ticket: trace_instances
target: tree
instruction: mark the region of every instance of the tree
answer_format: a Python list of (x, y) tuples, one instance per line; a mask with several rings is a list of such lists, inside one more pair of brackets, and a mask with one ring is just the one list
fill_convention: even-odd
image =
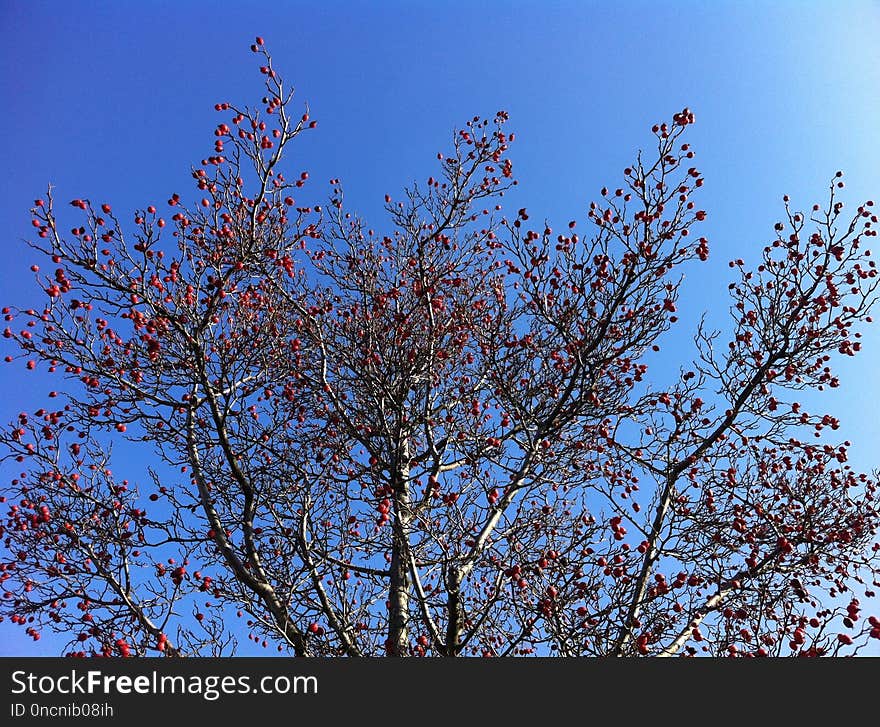
[[(531, 223), (526, 208), (506, 217), (500, 202), (513, 181), (506, 113), (466, 123), (432, 177), (386, 203), (389, 234), (378, 234), (345, 208), (338, 179), (328, 205), (296, 206), (306, 172), (293, 182), (281, 172), (283, 150), (316, 123), (297, 111), (260, 38), (256, 42), (266, 93), (257, 109), (220, 103), (213, 154), (191, 171), (201, 198), (190, 205), (174, 193), (167, 222), (153, 206), (137, 211), (131, 228), (107, 205), (76, 198), (79, 224), (64, 235), (51, 191), (32, 208), (36, 253), (55, 267), (49, 275), (32, 266), (47, 298), (36, 310), (4, 309), (12, 363), (46, 367), (66, 382), (49, 407), (20, 415), (0, 436), (6, 455), (24, 470), (7, 485), (2, 612), (36, 638), (45, 627), (73, 635), (69, 653), (116, 655), (229, 653), (245, 618), (250, 638), (295, 655), (812, 655), (853, 653), (880, 634), (880, 620), (861, 617), (859, 597), (878, 585), (877, 482), (846, 465), (848, 445), (824, 441), (839, 420), (806, 412), (795, 393), (837, 387), (831, 360), (854, 355), (877, 288), (877, 272), (864, 243), (877, 232), (870, 200), (846, 217), (835, 176), (827, 205), (804, 215), (789, 207), (755, 270), (735, 259), (730, 340), (702, 325), (695, 331), (696, 358), (665, 386), (650, 382), (646, 362), (676, 318), (681, 267), (708, 259), (708, 241), (693, 232), (706, 215), (690, 198), (703, 181), (683, 136), (695, 117), (687, 108), (653, 130), (657, 152), (625, 169), (623, 183), (590, 205), (586, 233)], [(148, 484), (137, 487), (110, 470), (110, 442), (123, 440), (156, 453)]]

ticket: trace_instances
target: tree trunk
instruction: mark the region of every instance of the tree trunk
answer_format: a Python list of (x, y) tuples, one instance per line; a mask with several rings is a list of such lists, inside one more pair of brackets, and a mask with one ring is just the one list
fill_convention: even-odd
[(446, 650), (445, 655), (449, 657), (458, 656), (460, 646), (461, 630), (461, 607), (460, 576), (456, 570), (447, 581), (447, 611)]
[(409, 469), (406, 447), (402, 447), (402, 462), (397, 466), (393, 482), (392, 541), (390, 572), (387, 652), (389, 656), (406, 656), (408, 652), (408, 618), (410, 581), (409, 574), (409, 535), (411, 516), (409, 490)]

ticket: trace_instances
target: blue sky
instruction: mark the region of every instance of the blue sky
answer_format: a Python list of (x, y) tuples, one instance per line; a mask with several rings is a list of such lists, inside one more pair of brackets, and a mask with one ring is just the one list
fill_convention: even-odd
[[(127, 210), (191, 191), (188, 167), (211, 150), (215, 102), (258, 100), (261, 80), (248, 47), (255, 35), (265, 36), (278, 68), (320, 124), (287, 159), (289, 171), (309, 170), (316, 195), (330, 177), (342, 177), (348, 204), (381, 229), (382, 196), (433, 172), (435, 153), (446, 148), (453, 128), (473, 116), (508, 109), (517, 140), (511, 152), (520, 185), (510, 203), (557, 223), (586, 218), (586, 206), (604, 184), (615, 185), (638, 147), (651, 145), (650, 126), (688, 105), (698, 118), (688, 135), (706, 178), (699, 205), (709, 211), (710, 262), (692, 272), (681, 294), (682, 330), (704, 310), (725, 311), (730, 257), (755, 259), (781, 213), (784, 192), (802, 209), (824, 198), (828, 181), (837, 169), (845, 170), (849, 205), (880, 196), (878, 130), (880, 126), (880, 4), (872, 2), (563, 2), (245, 2), (28, 2), (4, 0), (0, 4), (0, 102), (0, 136), (4, 141), (0, 199), (4, 255), (0, 264), (1, 304), (30, 305), (40, 300), (27, 269), (31, 262), (22, 240), (31, 233), (29, 207), (51, 181), (61, 201), (83, 196)], [(862, 355), (839, 365), (843, 385), (823, 402), (843, 418), (842, 436), (853, 438), (852, 464), (867, 470), (877, 464), (880, 333), (868, 330)], [(0, 370), (0, 422), (40, 405), (48, 381), (4, 365)], [(34, 649), (18, 628), (0, 623), (0, 653), (53, 653), (49, 638)], [(687, 360), (689, 336), (679, 335), (665, 351)]]

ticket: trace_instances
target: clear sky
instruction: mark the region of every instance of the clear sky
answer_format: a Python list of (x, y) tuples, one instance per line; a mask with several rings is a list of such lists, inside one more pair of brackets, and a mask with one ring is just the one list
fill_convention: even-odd
[[(30, 306), (42, 301), (27, 270), (31, 261), (22, 240), (31, 234), (29, 207), (51, 181), (61, 201), (83, 196), (125, 211), (192, 191), (189, 166), (210, 152), (216, 101), (258, 101), (261, 80), (248, 47), (255, 35), (265, 36), (279, 70), (320, 124), (292, 150), (289, 171), (309, 170), (316, 185), (341, 176), (350, 208), (359, 209), (380, 230), (383, 195), (434, 172), (435, 152), (447, 148), (452, 129), (474, 115), (508, 109), (517, 140), (511, 152), (520, 185), (511, 203), (558, 224), (585, 217), (588, 202), (604, 184), (616, 185), (638, 147), (651, 145), (649, 127), (688, 105), (698, 121), (688, 133), (706, 180), (699, 205), (707, 210), (711, 257), (684, 285), (682, 329), (704, 310), (726, 310), (727, 259), (738, 256), (755, 261), (781, 211), (784, 192), (803, 209), (824, 198), (828, 181), (838, 168), (846, 172), (848, 204), (880, 198), (880, 3), (863, 1), (703, 2), (399, 1), (186, 1), (45, 2), (0, 0), (0, 136), (4, 141), (0, 195), (3, 256), (0, 260), (0, 303)], [(842, 436), (853, 439), (852, 464), (868, 471), (878, 464), (880, 332), (866, 334), (863, 355), (839, 365), (843, 385), (823, 402), (843, 419)], [(0, 363), (0, 422), (41, 405), (48, 381)], [(0, 623), (0, 654), (55, 653), (49, 638), (33, 646), (19, 628)], [(688, 337), (681, 334), (666, 351), (688, 359)]]

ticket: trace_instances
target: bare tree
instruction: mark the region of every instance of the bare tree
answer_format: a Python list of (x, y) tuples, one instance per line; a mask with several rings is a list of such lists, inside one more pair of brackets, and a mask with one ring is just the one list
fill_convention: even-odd
[[(280, 170), (284, 149), (315, 122), (299, 114), (258, 38), (266, 94), (256, 109), (222, 103), (213, 154), (191, 171), (201, 199), (169, 198), (168, 222), (151, 206), (125, 226), (109, 205), (76, 199), (80, 225), (63, 234), (51, 191), (34, 205), (35, 253), (52, 262), (51, 274), (33, 267), (48, 297), (38, 310), (4, 310), (15, 353), (6, 361), (49, 368), (66, 382), (49, 407), (20, 415), (0, 437), (5, 451), (24, 471), (7, 486), (8, 514), (3, 529), (2, 612), (37, 638), (43, 627), (74, 634), (69, 653), (198, 655), (232, 653), (239, 635), (296, 655), (817, 655), (855, 652), (880, 633), (880, 621), (860, 618), (859, 596), (877, 586), (877, 484), (846, 465), (848, 444), (826, 443), (838, 419), (809, 413), (794, 399), (800, 391), (836, 387), (832, 358), (854, 355), (877, 288), (876, 269), (865, 246), (877, 223), (870, 201), (846, 217), (834, 177), (828, 203), (805, 214), (789, 209), (755, 270), (735, 260), (730, 337), (699, 327), (694, 359), (666, 386), (650, 382), (645, 361), (675, 320), (681, 267), (708, 259), (708, 240), (691, 233), (706, 215), (690, 198), (704, 181), (682, 136), (695, 117), (687, 108), (653, 130), (657, 149), (625, 170), (622, 185), (591, 204), (585, 233), (533, 223), (526, 209), (506, 216), (499, 201), (513, 181), (506, 113), (466, 123), (432, 177), (387, 201), (388, 235), (378, 233), (345, 208), (338, 179), (326, 206), (299, 206), (295, 200), (308, 175), (290, 181)], [(110, 471), (110, 442), (125, 440), (156, 453), (150, 481), (137, 486)]]

